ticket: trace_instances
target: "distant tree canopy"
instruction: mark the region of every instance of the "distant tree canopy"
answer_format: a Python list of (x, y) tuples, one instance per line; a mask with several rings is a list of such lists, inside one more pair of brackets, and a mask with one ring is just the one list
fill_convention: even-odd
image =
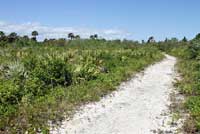
[(69, 33), (68, 35), (68, 39), (69, 37), (72, 41), (75, 37), (76, 36), (72, 33)]
[(8, 37), (9, 42), (15, 42), (13, 41), (17, 40), (18, 36), (17, 37), (17, 33), (13, 32), (9, 34)]
[(145, 42), (144, 40), (141, 41), (143, 45)]
[(80, 39), (80, 35), (76, 35), (75, 38), (76, 39)]
[(174, 37), (170, 39), (172, 40), (170, 41), (174, 42), (178, 42), (179, 40), (175, 37)]
[[(36, 43), (34, 43), (36, 41), (36, 37), (38, 34), (38, 32), (36, 31), (31, 33), (33, 37), (33, 38), (30, 39), (27, 35), (21, 36), (19, 35), (15, 32), (11, 32), (11, 33), (6, 35), (5, 33), (6, 32), (0, 31), (0, 46), (5, 46), (9, 44), (12, 45), (10, 44), (14, 45), (23, 46), (34, 44)], [(34, 42), (33, 41), (34, 39)]]
[[(32, 37), (26, 36), (28, 35), (21, 36), (19, 35), (15, 32), (9, 33), (11, 34), (7, 34), (3, 31), (0, 31), (0, 45), (2, 46), (9, 43), (15, 43), (15, 45), (19, 45), (23, 44), (22, 46), (30, 44), (40, 43), (38, 41), (37, 43), (37, 38), (35, 38), (39, 35), (38, 31), (35, 31), (31, 32)], [(81, 39), (80, 35), (75, 35), (75, 34), (71, 32), (72, 33), (68, 33), (67, 37), (67, 38), (60, 38), (58, 39), (51, 38), (49, 39), (45, 38), (43, 42), (47, 44), (51, 44), (66, 45), (67, 43), (67, 39), (73, 40), (77, 40)], [(172, 38), (170, 39), (166, 38), (163, 42), (173, 43), (184, 42), (188, 42), (188, 39), (184, 36), (185, 37), (181, 40), (176, 39), (178, 38)], [(148, 43), (152, 43), (156, 42), (154, 36), (150, 36), (146, 42), (143, 39), (141, 43), (144, 44)], [(105, 39), (98, 39), (99, 38), (98, 34), (93, 34), (89, 36), (89, 39), (94, 40), (96, 40), (97, 39), (101, 41), (105, 41)], [(189, 40), (193, 42), (198, 42), (200, 39), (200, 33), (198, 33), (193, 40)], [(117, 40), (112, 40), (112, 41), (121, 43), (120, 42), (122, 41), (115, 39)], [(129, 41), (130, 40), (126, 40), (126, 39), (122, 42), (125, 43)]]
[(98, 39), (98, 34), (93, 34), (95, 35), (90, 35), (90, 39)]
[(182, 42), (187, 42), (188, 41), (186, 37), (185, 36), (182, 40)]
[(97, 39), (98, 37), (98, 35), (96, 34), (94, 34), (94, 38)]
[(32, 34), (33, 37), (32, 38), (35, 42), (37, 40), (36, 37), (40, 34), (36, 31), (33, 31)]
[(147, 42), (150, 43), (154, 43), (155, 41), (154, 37), (152, 36), (150, 37), (149, 38)]
[(167, 38), (166, 37), (164, 42), (168, 42), (170, 40)]
[(80, 35), (76, 35), (73, 33), (69, 33), (68, 36), (68, 38), (72, 40), (75, 39), (80, 39)]
[(25, 34), (22, 38), (25, 40), (29, 40), (29, 37), (26, 35)]

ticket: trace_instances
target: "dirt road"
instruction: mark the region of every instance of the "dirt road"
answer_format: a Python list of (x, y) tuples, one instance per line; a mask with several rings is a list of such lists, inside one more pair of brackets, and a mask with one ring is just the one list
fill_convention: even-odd
[(57, 130), (51, 133), (66, 134), (146, 134), (157, 133), (156, 129), (157, 130), (162, 130), (167, 133), (175, 133), (173, 128), (168, 125), (171, 118), (168, 114), (169, 109), (168, 107), (170, 103), (170, 93), (172, 92), (173, 80), (175, 76), (174, 66), (176, 62), (176, 58), (166, 55), (166, 58), (162, 61), (151, 66), (144, 70), (145, 71), (136, 75), (130, 80), (121, 84), (118, 90), (111, 94), (105, 97), (100, 101), (95, 103), (88, 104), (80, 108), (71, 120), (67, 121), (68, 120), (64, 121), (62, 126)]

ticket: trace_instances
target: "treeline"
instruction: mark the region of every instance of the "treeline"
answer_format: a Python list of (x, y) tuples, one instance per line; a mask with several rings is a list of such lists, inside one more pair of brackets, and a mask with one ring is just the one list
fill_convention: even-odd
[(0, 42), (3, 43), (10, 43), (14, 42), (18, 40), (23, 40), (27, 41), (30, 40), (37, 41), (36, 38), (38, 36), (38, 32), (36, 31), (34, 31), (31, 33), (32, 37), (33, 38), (29, 38), (27, 35), (21, 36), (20, 37), (17, 33), (13, 32), (7, 35), (4, 33), (6, 32), (0, 31)]
[[(119, 47), (130, 48), (131, 46), (133, 47), (140, 44), (138, 41), (126, 40), (127, 39), (121, 40), (117, 39), (113, 40), (107, 40), (103, 38), (99, 38), (98, 34), (94, 34), (89, 36), (89, 38), (81, 38), (80, 35), (76, 35), (73, 33), (66, 34), (66, 38), (57, 38), (59, 39), (51, 38), (47, 39), (46, 37), (43, 41), (38, 41), (37, 37), (38, 39), (39, 34), (37, 31), (33, 31), (31, 34), (32, 36), (30, 37), (26, 35), (24, 36), (17, 35), (17, 33), (13, 32), (7, 35), (2, 31), (0, 31), (0, 47), (17, 47), (36, 46), (40, 45), (49, 46), (61, 46), (79, 48), (83, 48), (87, 49), (88, 47), (92, 48), (93, 47), (94, 49), (99, 47), (102, 48), (103, 46), (108, 48), (109, 46), (112, 47), (115, 45), (115, 47)], [(98, 44), (99, 44), (99, 46), (95, 45)]]
[[(0, 42), (1, 46), (4, 45), (6, 45), (8, 43), (12, 43), (14, 42), (19, 44), (22, 45), (26, 42), (26, 43), (30, 43), (32, 40), (32, 44), (33, 42), (37, 42), (37, 36), (39, 35), (38, 31), (34, 31), (31, 33), (31, 37), (27, 36), (28, 35), (21, 36), (19, 35), (15, 32), (9, 33), (11, 34), (6, 35), (5, 32), (1, 31), (0, 32)], [(69, 33), (68, 36), (66, 34), (66, 38), (54, 39), (49, 39), (45, 38), (43, 42), (47, 42), (60, 41), (60, 42), (65, 41), (68, 39), (72, 40), (76, 40), (81, 39), (80, 35), (76, 35), (73, 33)], [(98, 35), (96, 34), (89, 36), (90, 39), (98, 39)]]
[[(38, 31), (34, 31), (31, 33), (31, 37), (27, 36), (28, 35), (21, 36), (14, 32), (11, 33), (7, 35), (2, 31), (0, 31), (0, 46), (6, 46), (12, 44), (13, 44), (16, 46), (27, 46), (39, 44), (48, 45), (58, 45), (62, 46), (70, 44), (72, 40), (87, 40), (89, 39), (90, 40), (107, 41), (107, 40), (103, 38), (99, 38), (98, 34), (96, 34), (90, 35), (88, 39), (82, 39), (81, 39), (80, 35), (76, 35), (73, 33), (68, 33), (68, 35), (66, 35), (66, 38), (61, 38), (57, 39), (53, 38), (48, 39), (46, 38), (42, 41), (37, 42), (37, 36), (39, 36), (39, 32)], [(120, 43), (121, 42), (122, 44), (127, 43), (146, 44), (152, 43), (150, 44), (156, 43), (160, 44), (161, 43), (169, 43), (188, 42), (187, 38), (185, 37), (181, 40), (180, 41), (176, 38), (167, 39), (169, 38), (167, 38), (163, 41), (156, 42), (154, 36), (150, 36), (146, 41), (144, 40), (141, 41), (141, 43), (139, 41), (125, 40), (127, 39), (121, 40), (117, 39), (113, 40), (112, 41), (116, 43)]]

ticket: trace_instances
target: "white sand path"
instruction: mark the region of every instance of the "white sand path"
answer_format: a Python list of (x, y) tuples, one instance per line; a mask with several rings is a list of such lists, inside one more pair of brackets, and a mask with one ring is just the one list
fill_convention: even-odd
[(103, 98), (98, 102), (85, 105), (80, 108), (76, 113), (72, 119), (64, 121), (62, 126), (57, 130), (51, 131), (51, 133), (60, 134), (149, 134), (156, 132), (151, 130), (163, 129), (170, 133), (175, 133), (170, 127), (166, 125), (170, 117), (167, 115), (163, 115), (166, 111), (170, 111), (168, 107), (170, 103), (170, 94), (173, 89), (173, 81), (175, 77), (175, 72), (174, 67), (176, 60), (173, 56), (166, 55), (166, 58), (160, 62), (150, 66), (141, 73), (139, 73), (127, 82), (123, 82), (119, 87), (118, 90), (107, 96)]

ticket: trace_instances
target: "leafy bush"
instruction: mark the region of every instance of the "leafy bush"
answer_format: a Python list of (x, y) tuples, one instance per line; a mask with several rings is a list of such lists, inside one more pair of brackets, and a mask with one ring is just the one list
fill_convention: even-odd
[(29, 73), (30, 77), (37, 78), (45, 83), (45, 85), (50, 85), (54, 87), (55, 86), (61, 85), (62, 86), (67, 86), (71, 85), (72, 81), (72, 75), (69, 69), (68, 64), (61, 60), (62, 59), (52, 58), (46, 58), (42, 59), (38, 59), (41, 60), (35, 63), (35, 67), (32, 68)]

